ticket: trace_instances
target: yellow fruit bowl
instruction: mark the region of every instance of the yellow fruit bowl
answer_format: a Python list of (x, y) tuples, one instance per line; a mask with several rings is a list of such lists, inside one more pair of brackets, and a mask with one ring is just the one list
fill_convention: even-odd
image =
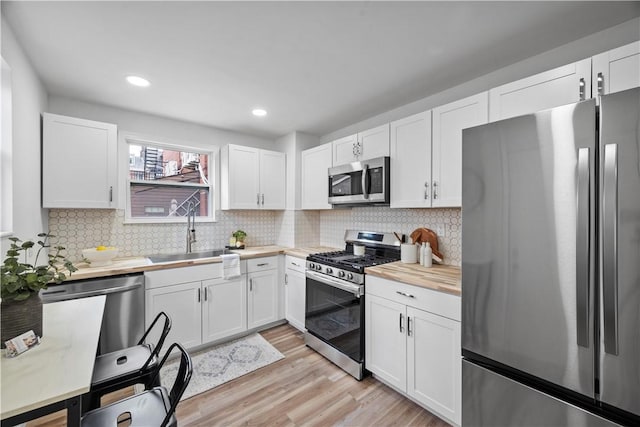
[(87, 260), (91, 267), (99, 267), (109, 265), (111, 264), (113, 259), (117, 256), (119, 251), (117, 247), (111, 247), (99, 246), (95, 248), (83, 249), (82, 252), (82, 256)]

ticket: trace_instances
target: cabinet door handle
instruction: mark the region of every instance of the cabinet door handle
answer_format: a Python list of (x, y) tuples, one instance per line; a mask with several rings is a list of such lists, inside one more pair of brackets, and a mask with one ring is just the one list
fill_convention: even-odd
[(300, 265), (294, 262), (291, 262), (291, 264), (295, 266), (300, 267)]
[(429, 199), (429, 183), (427, 182), (426, 181), (424, 185), (425, 187), (424, 194), (424, 198), (425, 200)]
[(201, 289), (198, 289), (197, 292), (197, 301), (200, 302), (201, 302)]
[(438, 198), (437, 191), (438, 184), (437, 181), (434, 181), (433, 184), (433, 198), (434, 200)]
[(261, 198), (261, 204), (264, 205), (264, 193), (262, 193)]
[(258, 267), (267, 266), (270, 264), (268, 263), (258, 263), (257, 265)]
[(257, 204), (259, 207), (260, 203), (260, 193), (257, 193)]
[(251, 293), (253, 288), (252, 283), (252, 279), (249, 279), (249, 284), (250, 286), (249, 289)]
[(204, 300), (207, 301), (208, 297), (208, 293), (207, 289), (209, 289), (205, 287), (204, 290)]
[(586, 85), (585, 80), (584, 78), (580, 78), (579, 83), (579, 100), (582, 101), (586, 99), (585, 96)]
[(112, 202), (113, 200), (113, 188), (114, 187), (110, 186), (109, 191), (109, 202)]
[(415, 298), (415, 296), (411, 294), (408, 294), (404, 292), (400, 291), (396, 291), (396, 293), (410, 298)]
[(399, 313), (399, 332), (402, 333), (404, 332), (403, 321), (403, 314), (401, 313)]
[(285, 285), (288, 285), (288, 274), (285, 273)]
[(604, 77), (602, 72), (599, 72), (597, 75), (597, 91), (598, 95), (604, 95)]
[(410, 316), (407, 316), (407, 334), (408, 336), (412, 336), (411, 325), (411, 320)]

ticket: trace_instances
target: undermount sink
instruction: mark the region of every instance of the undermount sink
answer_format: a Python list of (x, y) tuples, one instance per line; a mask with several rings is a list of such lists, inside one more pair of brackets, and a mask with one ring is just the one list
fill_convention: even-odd
[(187, 253), (167, 254), (162, 254), (150, 256), (147, 258), (153, 263), (158, 263), (178, 261), (197, 259), (204, 258), (216, 257), (223, 254), (229, 253), (227, 249), (219, 249), (217, 250), (213, 250), (198, 252)]

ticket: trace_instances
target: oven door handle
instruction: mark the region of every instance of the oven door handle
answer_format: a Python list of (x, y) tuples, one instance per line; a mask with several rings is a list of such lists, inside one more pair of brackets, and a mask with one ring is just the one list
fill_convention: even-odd
[(324, 284), (330, 286), (343, 290), (352, 294), (359, 298), (364, 294), (364, 286), (352, 284), (338, 279), (335, 279), (329, 276), (325, 276), (311, 271), (306, 271), (306, 277)]

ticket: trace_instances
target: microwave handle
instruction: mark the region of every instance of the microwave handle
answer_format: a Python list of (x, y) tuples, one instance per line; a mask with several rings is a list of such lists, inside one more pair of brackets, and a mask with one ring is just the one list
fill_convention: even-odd
[(369, 168), (368, 164), (363, 164), (362, 167), (362, 191), (364, 199), (369, 199), (368, 187), (369, 181), (368, 167)]

